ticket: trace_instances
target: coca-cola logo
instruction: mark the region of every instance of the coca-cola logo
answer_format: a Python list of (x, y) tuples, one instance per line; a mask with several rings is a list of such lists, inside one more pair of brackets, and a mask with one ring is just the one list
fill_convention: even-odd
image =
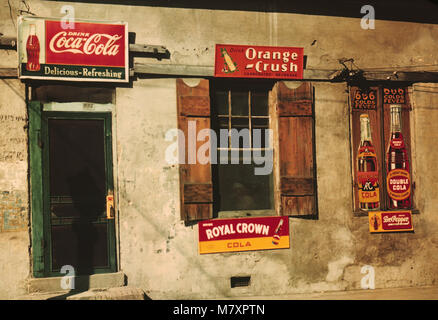
[(69, 65), (92, 66), (119, 67), (125, 67), (127, 63), (127, 29), (125, 25), (121, 24), (92, 23), (84, 22), (75, 22), (75, 30), (63, 30), (59, 21), (54, 21), (46, 20), (45, 42), (46, 52), (45, 56), (46, 60), (45, 64)]
[(49, 43), (49, 47), (52, 52), (57, 53), (71, 52), (77, 54), (113, 56), (118, 55), (120, 46), (117, 42), (123, 36), (99, 33), (91, 34), (87, 33), (71, 32), (61, 31), (54, 35)]

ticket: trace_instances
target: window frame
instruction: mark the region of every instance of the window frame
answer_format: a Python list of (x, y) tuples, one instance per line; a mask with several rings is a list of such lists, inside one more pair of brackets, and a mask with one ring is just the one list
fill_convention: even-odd
[[(217, 153), (225, 150), (229, 152), (239, 150), (239, 164), (242, 164), (242, 158), (241, 151), (250, 151), (257, 150), (264, 151), (269, 150), (274, 152), (273, 136), (270, 136), (270, 143), (269, 147), (253, 148), (253, 134), (253, 119), (268, 119), (267, 129), (272, 129), (272, 124), (271, 109), (273, 107), (269, 97), (276, 82), (271, 80), (253, 79), (215, 79), (210, 81), (211, 117), (211, 128), (217, 133), (221, 127), (219, 122), (220, 118), (227, 118), (228, 130), (233, 129), (232, 119), (248, 119), (249, 139), (249, 148), (244, 147), (240, 147), (240, 138), (238, 148), (232, 147), (230, 134), (228, 138), (227, 148), (221, 148), (218, 142)], [(276, 164), (273, 160), (273, 168), (269, 178), (269, 182), (271, 209), (252, 209), (230, 210), (220, 210), (218, 169), (220, 164), (218, 159), (218, 163), (212, 165), (213, 197), (213, 218), (230, 218), (268, 216), (276, 216), (275, 191), (275, 168)], [(233, 115), (231, 99), (233, 89), (237, 90), (241, 89), (248, 90), (248, 115)], [(254, 116), (252, 113), (252, 92), (259, 90), (266, 90), (267, 96), (266, 115), (260, 116)], [(219, 109), (215, 103), (215, 94), (217, 90), (223, 90), (227, 92), (228, 115), (220, 114), (217, 109)]]

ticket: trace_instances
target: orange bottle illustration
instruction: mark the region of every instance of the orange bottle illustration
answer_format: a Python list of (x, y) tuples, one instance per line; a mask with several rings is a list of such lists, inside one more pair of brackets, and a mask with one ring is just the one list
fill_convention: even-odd
[(379, 193), (379, 179), (377, 158), (374, 147), (372, 143), (370, 123), (368, 114), (360, 114), (360, 123), (361, 139), (358, 152), (357, 161), (358, 170), (357, 174), (358, 184), (358, 195), (360, 208), (364, 210), (376, 210), (380, 208)]
[(221, 53), (223, 58), (224, 58), (226, 65), (228, 69), (229, 70), (224, 72), (233, 72), (237, 70), (237, 67), (228, 53), (225, 48), (221, 48)]
[(283, 219), (281, 219), (274, 232), (274, 233), (273, 237), (272, 242), (274, 245), (278, 245), (280, 241), (281, 238), (279, 234), (281, 230), (283, 223)]

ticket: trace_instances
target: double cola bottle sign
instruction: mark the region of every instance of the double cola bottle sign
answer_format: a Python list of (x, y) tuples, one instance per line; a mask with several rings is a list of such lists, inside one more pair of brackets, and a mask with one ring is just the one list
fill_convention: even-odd
[(411, 207), (411, 188), (410, 167), (407, 150), (402, 132), (401, 109), (401, 105), (390, 105), (391, 130), (390, 141), (389, 143), (386, 160), (387, 168), (387, 191), (389, 198), (389, 209), (406, 209)]

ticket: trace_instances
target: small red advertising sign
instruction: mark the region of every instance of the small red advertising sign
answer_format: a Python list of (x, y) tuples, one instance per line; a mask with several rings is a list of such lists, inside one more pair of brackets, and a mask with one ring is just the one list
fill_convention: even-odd
[(303, 63), (304, 59), (303, 48), (291, 47), (248, 46), (246, 45), (233, 45), (217, 44), (215, 52), (215, 77), (255, 78), (295, 79), (303, 79)]
[(368, 213), (369, 217), (369, 229), (371, 233), (380, 232), (386, 232), (409, 231), (413, 231), (412, 216), (411, 211), (381, 211), (371, 212)]
[(210, 253), (228, 252), (273, 249), (289, 248), (289, 222), (288, 217), (255, 217), (253, 218), (219, 219), (206, 220), (198, 223), (199, 237), (199, 254)]
[(92, 21), (76, 20), (73, 25), (65, 25), (63, 21), (57, 19), (34, 17), (19, 17), (18, 28), (18, 51), (20, 74), (20, 78), (43, 79), (78, 81), (94, 81), (125, 82), (129, 81), (128, 46), (128, 33), (127, 24), (122, 22), (117, 23)]

